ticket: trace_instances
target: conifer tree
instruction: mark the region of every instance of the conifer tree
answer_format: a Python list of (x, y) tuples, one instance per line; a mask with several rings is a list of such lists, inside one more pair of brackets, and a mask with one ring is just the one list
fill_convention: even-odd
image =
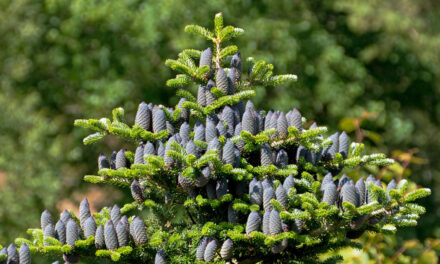
[(310, 124), (296, 108), (286, 113), (275, 110), (257, 110), (250, 100), (258, 86), (273, 87), (297, 79), (294, 74), (274, 75), (274, 65), (251, 57), (244, 59), (237, 46), (228, 43), (245, 32), (241, 29), (223, 24), (223, 17), (221, 13), (215, 15), (213, 31), (197, 25), (188, 25), (184, 31), (205, 37), (212, 45), (202, 51), (194, 49), (183, 50), (176, 59), (169, 59), (164, 63), (178, 74), (165, 84), (176, 88), (180, 100), (174, 108), (141, 101), (133, 125), (127, 124), (122, 107), (114, 109), (110, 118), (76, 120), (75, 125), (95, 131), (84, 139), (84, 145), (95, 143), (107, 136), (112, 135), (133, 143), (133, 149), (123, 149), (99, 155), (96, 175), (86, 175), (83, 180), (96, 184), (109, 184), (130, 190), (134, 202), (104, 208), (98, 212), (91, 212), (87, 197), (81, 202), (79, 216), (64, 210), (58, 219), (45, 210), (41, 216), (41, 227), (27, 230), (31, 238), (20, 238), (0, 251), (0, 263), (30, 263), (31, 254), (43, 254), (63, 258), (66, 263), (104, 259), (125, 263), (333, 263), (342, 259), (337, 254), (327, 259), (320, 258), (319, 254), (349, 246), (359, 248), (363, 246), (353, 241), (365, 232), (392, 233), (399, 227), (414, 226), (425, 209), (413, 201), (431, 194), (428, 188), (408, 189), (408, 181), (384, 183), (373, 175), (356, 180), (347, 176), (350, 171), (386, 166), (395, 162), (382, 154), (365, 154), (363, 143), (350, 142), (345, 132), (337, 132), (327, 137), (327, 127)]

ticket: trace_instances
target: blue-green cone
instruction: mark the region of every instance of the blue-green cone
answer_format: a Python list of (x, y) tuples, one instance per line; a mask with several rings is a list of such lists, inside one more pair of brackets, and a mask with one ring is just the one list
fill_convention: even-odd
[(296, 156), (296, 160), (298, 164), (301, 156), (302, 157), (307, 161), (306, 156), (307, 158), (307, 153), (308, 151), (304, 146), (300, 145), (297, 150)]
[(262, 183), (263, 189), (263, 190), (267, 188), (272, 188), (273, 190), (273, 180), (268, 178), (265, 178)]
[(233, 248), (233, 242), (229, 237), (222, 245), (220, 252), (222, 259), (227, 260), (231, 259), (232, 258)]
[(338, 190), (340, 190), (344, 185), (350, 181), (350, 177), (349, 179), (344, 173), (341, 178), (339, 180), (338, 186)]
[(216, 74), (216, 87), (222, 91), (225, 95), (228, 95), (232, 94), (228, 86), (228, 81), (227, 76), (225, 72), (222, 68), (218, 68)]
[(234, 147), (234, 162), (233, 167), (235, 168), (239, 168), (241, 165), (241, 154), (240, 150), (236, 147)]
[(288, 243), (287, 239), (283, 239), (280, 243), (274, 244), (271, 248), (271, 252), (274, 254), (278, 254), (282, 252), (283, 250), (287, 248), (288, 244)]
[(85, 222), (91, 215), (89, 203), (87, 198), (84, 198), (81, 202), (79, 208), (79, 214), (80, 224), (83, 229), (84, 227)]
[(239, 52), (233, 56), (231, 60), (231, 68), (235, 69), (234, 73), (235, 75), (235, 83), (241, 80), (242, 70), (242, 64), (241, 53)]
[(126, 149), (122, 149), (118, 151), (116, 156), (115, 167), (117, 170), (124, 167), (128, 167), (128, 161), (125, 155), (126, 151)]
[(133, 180), (133, 181), (130, 188), (133, 199), (139, 203), (140, 204), (142, 204), (144, 201), (144, 192), (142, 187), (137, 180)]
[[(234, 136), (239, 136), (242, 130), (242, 124), (240, 121), (235, 127), (234, 132)], [(236, 146), (241, 150), (243, 150), (243, 149), (245, 145), (244, 141), (243, 140), (239, 140), (241, 141), (236, 142)]]
[(26, 244), (28, 243), (24, 243), (20, 246), (19, 257), (19, 263), (22, 264), (31, 264), (31, 253), (28, 245)]
[(220, 123), (219, 121), (216, 127), (217, 133), (220, 136), (227, 137), (227, 129), (221, 120)]
[(222, 147), (220, 142), (219, 141), (218, 137), (213, 138), (210, 142), (209, 142), (207, 150), (217, 149), (217, 153), (219, 158), (221, 159), (222, 157)]
[(132, 222), (130, 226), (130, 232), (136, 245), (143, 245), (147, 243), (147, 234), (145, 226), (143, 222), (140, 218), (136, 217)]
[(95, 235), (95, 245), (97, 249), (104, 249), (105, 247), (104, 229), (104, 228), (101, 224), (99, 227), (98, 225)]
[(120, 220), (122, 216), (121, 217), (120, 207), (119, 209), (118, 205), (114, 205), (111, 210), (110, 215), (111, 219), (113, 223), (111, 223), (116, 225)]
[(333, 159), (336, 153), (338, 152), (339, 148), (339, 133), (337, 132), (328, 137), (332, 140), (332, 144), (324, 149), (323, 154), (326, 159)]
[(143, 160), (144, 152), (144, 147), (141, 142), (137, 148), (135, 152), (134, 163), (135, 164), (144, 164), (144, 158)]
[(324, 191), (325, 189), (325, 185), (329, 183), (333, 183), (333, 177), (331, 173), (327, 173), (324, 177), (321, 184), (321, 191)]
[(228, 222), (231, 223), (238, 223), (239, 219), (238, 214), (238, 212), (233, 209), (233, 203), (230, 203), (228, 207)]
[(176, 131), (174, 127), (171, 122), (167, 121), (166, 122), (166, 129), (169, 133), (169, 135), (173, 135), (176, 134)]
[(302, 117), (299, 111), (295, 108), (296, 109), (293, 109), (291, 114), (290, 116), (289, 125), (294, 127), (298, 129), (301, 132), (303, 130), (302, 121)]
[(281, 219), (278, 211), (274, 209), (275, 210), (272, 210), (270, 215), (269, 226), (270, 234), (272, 235), (276, 235), (282, 232), (282, 230)]
[(261, 166), (266, 166), (273, 165), (274, 163), (273, 159), (273, 155), (271, 147), (266, 143), (265, 143), (261, 145), (261, 152), (260, 156)]
[(340, 134), (339, 139), (339, 147), (338, 152), (345, 158), (347, 158), (348, 157), (349, 145), (350, 144), (349, 139), (345, 131), (344, 131)]
[(139, 106), (136, 115), (135, 120), (135, 124), (141, 127), (147, 131), (151, 131), (152, 127), (152, 113), (150, 107), (144, 102), (142, 102)]
[(104, 228), (104, 234), (105, 244), (107, 249), (114, 249), (118, 248), (118, 241), (116, 231), (112, 220), (108, 220)]
[(168, 262), (165, 254), (163, 250), (164, 249), (159, 249), (161, 250), (158, 250), (155, 256), (155, 264), (167, 264)]
[(173, 135), (168, 141), (165, 147), (165, 152), (164, 161), (165, 165), (169, 167), (173, 165), (174, 164), (174, 160), (173, 157), (168, 155), (168, 151), (175, 150), (171, 147), (171, 143), (172, 141), (177, 142), (175, 139), (175, 138)]
[(207, 106), (213, 104), (213, 102), (217, 99), (213, 93), (211, 91), (212, 88), (216, 86), (214, 82), (211, 80), (209, 80), (206, 87), (205, 94), (206, 100), (206, 104)]
[(264, 125), (265, 119), (263, 115), (262, 111), (258, 112), (254, 112), (256, 113), (255, 118), (256, 116), (256, 124), (257, 122), (256, 129), (256, 134), (257, 134), (263, 131), (264, 129)]
[(125, 223), (121, 221), (120, 220), (116, 227), (116, 231), (118, 243), (119, 247), (123, 247), (128, 246), (129, 240), (129, 235)]
[(210, 66), (208, 67), (212, 68), (212, 60), (213, 56), (211, 48), (210, 47), (206, 49), (201, 53), (201, 54), (199, 62), (199, 67), (206, 66)]
[(61, 220), (58, 220), (55, 226), (55, 237), (59, 242), (60, 240), (61, 244), (65, 244), (66, 242), (66, 226), (63, 220), (59, 219)]
[(41, 228), (44, 232), (46, 226), (49, 224), (52, 224), (53, 226), (53, 220), (51, 215), (49, 211), (47, 210), (45, 210), (41, 215), (40, 222), (41, 224)]
[(195, 184), (192, 179), (188, 177), (184, 177), (181, 172), (180, 174), (179, 172), (178, 178), (178, 182), (181, 187), (186, 190), (188, 190), (192, 188)]
[[(52, 224), (48, 224), (48, 226), (47, 224), (44, 230), (44, 238), (50, 237), (55, 238), (55, 232), (54, 228)], [(44, 241), (44, 245), (47, 246), (50, 244), (46, 242), (45, 243)]]
[(183, 103), (188, 100), (184, 98), (181, 98), (179, 101), (177, 108), (182, 110), (179, 116), (180, 120), (182, 120), (188, 122), (190, 114), (189, 109), (183, 107)]
[(189, 140), (189, 136), (191, 131), (191, 129), (188, 123), (187, 122), (183, 122), (181, 126), (179, 131), (180, 137), (181, 135), (182, 140), (186, 140), (187, 142)]
[(208, 239), (207, 237), (203, 237), (200, 241), (197, 247), (196, 254), (196, 256), (197, 260), (202, 261), (204, 260), (204, 254), (206, 247), (208, 243)]
[(270, 219), (271, 211), (265, 211), (263, 217), (262, 226), (262, 230), (265, 235), (270, 235)]
[(361, 178), (357, 181), (355, 185), (356, 191), (359, 195), (360, 201), (360, 205), (363, 205), (366, 201), (366, 188), (363, 176), (362, 178)]
[(269, 202), (273, 199), (275, 199), (275, 193), (273, 188), (271, 187), (267, 187), (269, 188), (263, 188), (263, 207), (265, 211), (272, 210), (272, 204)]
[(276, 190), (276, 200), (285, 208), (287, 208), (287, 192), (285, 188), (280, 184)]
[(194, 181), (196, 186), (198, 187), (202, 187), (206, 185), (209, 181), (211, 174), (211, 169), (208, 167), (206, 167), (202, 169), (200, 175), (196, 177)]
[(230, 68), (228, 74), (227, 73), (228, 87), (228, 92), (229, 94), (233, 94), (235, 90), (235, 76), (238, 75), (234, 72), (236, 72), (236, 69), (232, 68)]
[[(149, 141), (145, 144), (144, 148), (144, 152), (143, 154), (144, 156), (147, 155), (156, 155), (156, 151), (154, 145)], [(145, 163), (145, 161), (143, 158), (143, 163)]]
[(216, 183), (214, 181), (210, 181), (206, 186), (206, 190), (208, 199), (212, 200), (215, 199), (216, 199)]
[(246, 227), (246, 234), (250, 235), (249, 234), (254, 231), (258, 231), (260, 229), (261, 223), (261, 218), (260, 214), (256, 211), (252, 211), (249, 215), (247, 220)]
[(189, 140), (186, 145), (185, 148), (185, 150), (188, 155), (191, 154), (195, 156), (196, 158), (200, 155), (198, 155), (198, 151), (197, 147), (193, 141), (194, 140)]
[(222, 159), (223, 163), (228, 164), (234, 165), (235, 158), (234, 149), (234, 145), (230, 139), (227, 139), (222, 152), (223, 155)]
[(110, 168), (112, 169), (116, 169), (116, 163), (117, 151), (113, 151), (110, 157)]
[(204, 259), (206, 262), (210, 262), (211, 261), (215, 258), (216, 252), (218, 248), (218, 243), (216, 239), (212, 239), (207, 245), (204, 254)]
[(16, 248), (14, 244), (11, 243), (8, 247), (7, 250), (7, 264), (19, 264), (19, 255)]
[[(269, 121), (269, 126), (270, 128), (274, 128), (277, 129), (278, 120), (279, 116), (280, 115), (278, 111), (276, 112), (274, 112), (274, 113)], [(277, 133), (273, 134), (274, 135), (278, 135), (278, 131)]]
[(197, 96), (197, 103), (203, 107), (206, 107), (207, 103), (206, 102), (206, 87), (201, 85), (200, 85), (198, 89)]
[(105, 168), (110, 168), (110, 163), (107, 156), (105, 154), (101, 153), (100, 152), (98, 159), (98, 169), (101, 170)]
[(393, 179), (388, 183), (387, 188), (387, 195), (392, 189), (396, 189), (397, 185), (396, 181)]
[(289, 192), (290, 188), (294, 187), (294, 179), (293, 175), (290, 175), (284, 180), (283, 185), (283, 186), (287, 193)]
[(264, 128), (265, 130), (270, 128), (270, 121), (274, 112), (272, 111), (274, 110), (270, 110), (265, 117), (264, 124)]
[(217, 138), (217, 130), (214, 122), (209, 120), (207, 120), (206, 122), (205, 137), (207, 143), (211, 142), (216, 136)]
[(229, 106), (225, 106), (225, 107), (222, 112), (222, 119), (227, 125), (227, 135), (228, 137), (232, 137), (234, 135), (235, 121), (235, 117), (234, 110)]
[(227, 181), (225, 177), (221, 177), (223, 178), (218, 179), (216, 185), (216, 195), (217, 199), (221, 199), (222, 197), (228, 193), (228, 188)]
[(201, 141), (205, 141), (205, 128), (203, 124), (199, 125), (201, 126), (197, 126), (194, 130), (194, 140)]
[(158, 107), (154, 110), (153, 111), (153, 124), (152, 122), (153, 127), (153, 131), (154, 133), (158, 133), (161, 131), (166, 129), (166, 115), (163, 109), (162, 109)]
[(93, 216), (91, 216), (85, 221), (84, 226), (84, 237), (87, 238), (91, 236), (95, 236), (97, 227), (96, 224), (95, 220), (94, 220)]
[(165, 148), (164, 144), (161, 141), (157, 141), (157, 156), (164, 157), (165, 155)]
[(263, 201), (263, 188), (261, 182), (255, 178), (250, 182), (249, 187), (249, 192), (250, 200), (251, 204), (261, 205)]
[(326, 202), (329, 205), (335, 205), (336, 202), (338, 197), (337, 188), (335, 184), (334, 184), (333, 181), (329, 182), (324, 186), (322, 202)]
[(277, 123), (277, 127), (276, 127), (278, 132), (278, 136), (282, 138), (283, 138), (287, 137), (288, 133), (288, 124), (287, 119), (284, 113), (285, 112), (281, 112), (278, 118)]
[(66, 243), (71, 246), (75, 246), (75, 242), (79, 239), (79, 228), (76, 222), (72, 219), (70, 219), (67, 224), (66, 227)]
[(352, 203), (355, 207), (358, 207), (360, 203), (360, 199), (353, 184), (349, 183), (350, 184), (344, 184), (341, 190), (341, 197), (342, 202), (346, 202), (345, 201)]
[(242, 130), (250, 133), (253, 135), (255, 135), (256, 128), (256, 124), (254, 116), (252, 112), (252, 110), (246, 109), (246, 110), (243, 115), (242, 120)]
[(288, 161), (288, 156), (287, 152), (283, 149), (281, 149), (277, 154), (276, 163), (277, 167), (282, 168), (286, 167), (288, 165), (289, 159)]

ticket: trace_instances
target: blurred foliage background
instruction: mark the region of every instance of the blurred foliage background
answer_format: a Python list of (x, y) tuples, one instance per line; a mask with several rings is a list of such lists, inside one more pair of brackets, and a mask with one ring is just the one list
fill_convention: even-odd
[(400, 161), (401, 165), (386, 169), (383, 177), (411, 178), (416, 183), (433, 189), (433, 194), (425, 202), (427, 213), (417, 227), (399, 231), (396, 237), (362, 236), (367, 245), (364, 251), (346, 250), (342, 252), (349, 263), (436, 263), (439, 250), (440, 226), (440, 164), (437, 160), (440, 154), (440, 66), (440, 2), (433, 0), (405, 0), (371, 1), (349, 0), (317, 1), (286, 0), (228, 1), (214, 0), (203, 2), (192, 0), (183, 1), (49, 0), (42, 1), (20, 0), (0, 0), (0, 202), (0, 243), (5, 244), (18, 235), (23, 235), (27, 227), (38, 226), (40, 212), (47, 208), (55, 214), (62, 209), (76, 205), (85, 193), (96, 208), (125, 197), (115, 189), (91, 187), (81, 181), (83, 175), (97, 170), (96, 159), (99, 152), (107, 152), (120, 147), (119, 142), (109, 139), (105, 144), (83, 147), (81, 140), (87, 131), (73, 128), (73, 119), (107, 116), (114, 107), (123, 106), (132, 120), (138, 104), (142, 101), (174, 105), (177, 99), (173, 90), (164, 86), (172, 72), (164, 65), (165, 58), (175, 58), (180, 49), (192, 47), (204, 49), (207, 43), (182, 31), (186, 24), (212, 25), (211, 17), (221, 10), (227, 23), (243, 28), (247, 31), (238, 44), (244, 57), (253, 56), (275, 64), (275, 73), (296, 73), (300, 79), (295, 84), (270, 90), (261, 89), (254, 100), (258, 107), (286, 110), (297, 106), (306, 118), (330, 127), (331, 131), (342, 129), (350, 132), (351, 139), (365, 142), (370, 149), (384, 152)]

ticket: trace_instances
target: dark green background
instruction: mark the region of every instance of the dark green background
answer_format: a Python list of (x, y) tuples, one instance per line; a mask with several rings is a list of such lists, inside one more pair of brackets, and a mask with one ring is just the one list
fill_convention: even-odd
[(286, 110), (296, 107), (309, 119), (336, 130), (343, 118), (359, 117), (363, 111), (378, 113), (376, 117), (362, 124), (372, 133), (364, 140), (371, 150), (378, 150), (390, 154), (394, 150), (419, 149), (418, 156), (427, 160), (426, 164), (410, 166), (412, 180), (433, 190), (433, 195), (424, 201), (428, 211), (417, 228), (409, 228), (397, 235), (404, 238), (440, 237), (439, 209), (440, 165), (437, 161), (440, 151), (439, 129), (440, 95), (440, 2), (432, 0), (351, 1), (347, 0), (323, 1), (276, 0), (258, 1), (182, 1), (172, 0), (164, 1), (14, 0), (0, 0), (0, 203), (0, 244), (6, 244), (14, 237), (24, 234), (27, 227), (39, 226), (39, 213), (47, 207), (55, 214), (66, 200), (78, 201), (83, 193), (119, 199), (121, 194), (110, 189), (92, 189), (81, 180), (83, 175), (97, 171), (96, 158), (100, 151), (108, 152), (121, 146), (119, 142), (108, 138), (103, 145), (83, 146), (81, 141), (88, 131), (73, 127), (73, 119), (108, 116), (114, 107), (121, 106), (125, 108), (128, 120), (132, 121), (138, 102), (143, 101), (172, 105), (176, 104), (175, 90), (165, 87), (165, 81), (174, 74), (164, 65), (165, 58), (175, 58), (180, 50), (186, 48), (204, 49), (209, 43), (196, 36), (183, 33), (185, 24), (199, 24), (212, 28), (214, 14), (222, 10), (226, 23), (244, 28), (246, 32), (237, 42), (243, 56), (267, 60), (275, 65), (275, 73), (296, 73), (299, 82), (269, 90), (259, 89), (254, 101), (258, 107)]

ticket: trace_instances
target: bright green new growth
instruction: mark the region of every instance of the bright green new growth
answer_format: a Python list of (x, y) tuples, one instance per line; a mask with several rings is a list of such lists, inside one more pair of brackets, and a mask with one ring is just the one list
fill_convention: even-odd
[[(249, 58), (243, 64), (237, 46), (224, 44), (243, 33), (242, 29), (223, 25), (223, 18), (221, 12), (215, 16), (214, 32), (197, 25), (186, 26), (185, 31), (197, 34), (212, 42), (213, 47), (202, 51), (190, 49), (182, 51), (176, 60), (168, 59), (165, 64), (179, 73), (166, 85), (179, 88), (177, 95), (182, 98), (174, 108), (143, 103), (139, 107), (134, 126), (125, 124), (123, 108), (113, 109), (112, 118), (76, 120), (75, 125), (91, 129), (96, 132), (83, 139), (85, 144), (94, 143), (110, 134), (135, 143), (133, 149), (116, 151), (108, 161), (107, 155), (100, 155), (98, 175), (86, 175), (83, 180), (93, 183), (111, 184), (131, 190), (134, 201), (121, 207), (105, 208), (93, 214), (99, 232), (86, 238), (82, 229), (88, 217), (87, 210), (84, 216), (64, 215), (68, 243), (63, 245), (55, 229), (55, 235), (45, 235), (43, 229), (28, 229), (33, 241), (22, 238), (16, 240), (17, 247), (26, 242), (33, 254), (63, 255), (72, 264), (80, 258), (100, 258), (130, 263), (188, 263), (207, 262), (224, 263), (230, 260), (240, 263), (294, 263), (303, 261), (331, 263), (340, 260), (340, 255), (321, 261), (317, 255), (346, 246), (359, 247), (363, 246), (351, 241), (366, 231), (392, 233), (399, 227), (416, 225), (418, 217), (426, 210), (413, 202), (430, 194), (430, 189), (408, 190), (408, 181), (390, 182), (387, 188), (371, 176), (355, 183), (340, 173), (343, 169), (390, 165), (394, 161), (381, 154), (364, 154), (364, 144), (350, 143), (345, 133), (323, 137), (328, 128), (314, 125), (305, 129), (306, 121), (295, 108), (286, 114), (278, 111), (256, 111), (251, 102), (243, 102), (255, 95), (254, 88), (258, 86), (274, 86), (297, 79), (295, 75), (273, 75), (273, 64)], [(134, 217), (139, 212), (149, 212), (149, 218)], [(122, 236), (129, 246), (118, 247)], [(6, 254), (0, 254), (0, 261), (6, 259)], [(195, 87), (198, 95), (192, 94)], [(50, 217), (46, 211), (44, 219)]]

